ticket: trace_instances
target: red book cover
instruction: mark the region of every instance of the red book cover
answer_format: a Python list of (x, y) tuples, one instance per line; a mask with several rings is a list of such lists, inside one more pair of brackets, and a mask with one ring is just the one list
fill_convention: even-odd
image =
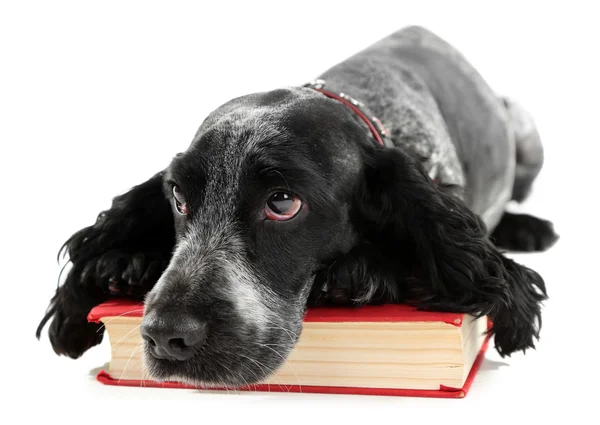
[[(366, 306), (358, 308), (332, 307), (321, 307), (309, 309), (305, 316), (304, 322), (442, 322), (456, 326), (461, 326), (465, 315), (460, 313), (438, 312), (421, 311), (406, 305), (390, 305)], [(238, 390), (252, 391), (320, 393), (370, 395), (403, 396), (449, 398), (464, 398), (469, 390), (483, 360), (489, 344), (489, 334), (485, 340), (478, 354), (467, 378), (462, 388), (455, 388), (440, 386), (440, 390), (421, 390), (378, 388), (346, 387), (339, 387), (296, 385), (259, 384), (238, 388)], [(101, 318), (110, 316), (141, 317), (144, 309), (143, 304), (127, 300), (113, 300), (104, 303), (92, 309), (88, 316), (88, 321), (98, 323)], [(110, 385), (164, 388), (203, 389), (197, 387), (175, 382), (158, 382), (147, 380), (118, 380), (111, 378), (109, 374), (102, 370), (97, 376), (98, 381)], [(212, 388), (206, 390), (217, 390)]]

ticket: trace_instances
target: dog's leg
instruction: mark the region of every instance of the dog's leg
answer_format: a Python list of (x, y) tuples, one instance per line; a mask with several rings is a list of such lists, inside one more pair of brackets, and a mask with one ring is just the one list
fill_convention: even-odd
[(340, 255), (316, 274), (314, 285), (308, 299), (308, 306), (327, 305), (325, 304), (356, 306), (367, 304), (378, 304), (388, 302), (402, 302), (400, 287), (397, 283), (397, 276), (403, 276), (405, 272), (397, 269), (402, 266), (372, 244), (365, 244), (354, 247), (350, 252)]
[(56, 353), (75, 358), (102, 340), (103, 329), (100, 325), (88, 323), (87, 316), (91, 308), (113, 296), (122, 296), (142, 301), (144, 296), (152, 287), (168, 264), (174, 242), (174, 226), (171, 206), (162, 192), (162, 172), (146, 182), (115, 198), (110, 209), (99, 214), (96, 223), (77, 232), (66, 242), (61, 251), (68, 253), (72, 266), (64, 282), (57, 290), (44, 317), (37, 330), (38, 339), (46, 322), (52, 319), (49, 331), (50, 340)]
[[(533, 182), (541, 170), (544, 160), (544, 154), (541, 141), (532, 116), (520, 105), (511, 99), (503, 98), (502, 100), (506, 108), (516, 144), (516, 165), (512, 199), (518, 202), (524, 201), (530, 192)], [(498, 247), (516, 251), (542, 251), (553, 245), (559, 237), (554, 231), (552, 222), (524, 214), (516, 214), (505, 212), (499, 223), (493, 231), (491, 238)]]
[(495, 245), (508, 250), (529, 252), (534, 251), (543, 251), (549, 248), (557, 241), (559, 237), (554, 231), (553, 224), (549, 221), (525, 214), (516, 214), (505, 212), (500, 221), (492, 233), (491, 238)]
[(509, 120), (509, 124), (513, 131), (516, 144), (516, 159), (515, 178), (513, 186), (512, 199), (518, 202), (524, 201), (530, 192), (533, 182), (538, 175), (542, 168), (544, 160), (544, 153), (542, 143), (532, 116), (518, 103), (508, 98), (503, 98), (502, 101), (506, 108)]

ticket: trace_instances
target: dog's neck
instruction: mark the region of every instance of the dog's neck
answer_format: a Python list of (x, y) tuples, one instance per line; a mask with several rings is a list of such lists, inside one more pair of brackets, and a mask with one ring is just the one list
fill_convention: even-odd
[(326, 81), (321, 79), (316, 79), (304, 85), (304, 87), (309, 87), (323, 94), (328, 97), (340, 102), (352, 110), (367, 126), (371, 132), (375, 140), (379, 145), (387, 147), (395, 147), (390, 137), (390, 133), (376, 116), (369, 111), (365, 104), (344, 93), (338, 93), (325, 89)]

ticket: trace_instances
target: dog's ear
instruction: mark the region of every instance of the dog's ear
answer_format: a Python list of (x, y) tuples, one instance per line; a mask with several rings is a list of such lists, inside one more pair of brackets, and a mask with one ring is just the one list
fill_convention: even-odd
[(68, 254), (72, 266), (63, 284), (59, 286), (36, 332), (38, 339), (46, 322), (53, 319), (48, 332), (55, 353), (75, 358), (102, 340), (103, 326), (86, 321), (91, 308), (113, 296), (123, 296), (142, 301), (144, 296), (152, 287), (168, 264), (174, 244), (175, 232), (170, 200), (166, 199), (163, 193), (163, 173), (161, 172), (125, 193), (114, 198), (110, 209), (100, 213), (94, 225), (81, 229), (68, 239), (60, 251)]
[(505, 355), (534, 346), (534, 338), (538, 339), (541, 322), (541, 303), (546, 297), (544, 281), (536, 272), (503, 256), (489, 240), (485, 225), (448, 186), (441, 186), (432, 181), (417, 158), (397, 149), (369, 149), (364, 155), (364, 166), (357, 186), (352, 218), (364, 241), (377, 245), (380, 250), (397, 255), (397, 261), (412, 272), (402, 278), (402, 285), (410, 301), (421, 308), (470, 313), (476, 315), (487, 315), (492, 319), (496, 346), (501, 355)]

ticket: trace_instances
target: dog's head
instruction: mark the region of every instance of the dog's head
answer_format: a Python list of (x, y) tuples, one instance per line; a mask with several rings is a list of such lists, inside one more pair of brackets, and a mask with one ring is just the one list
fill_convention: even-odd
[(263, 379), (277, 368), (295, 345), (301, 329), (307, 298), (317, 272), (335, 255), (349, 250), (356, 238), (350, 218), (353, 190), (361, 167), (360, 144), (370, 143), (368, 130), (342, 105), (310, 89), (297, 88), (252, 95), (232, 100), (215, 111), (205, 120), (187, 151), (175, 157), (165, 174), (164, 191), (172, 201), (176, 225), (177, 243), (170, 265), (147, 298), (143, 332), (146, 338), (146, 363), (152, 376), (158, 379), (178, 378), (196, 383), (238, 385)]
[[(177, 239), (171, 262), (147, 298), (142, 333), (145, 340), (145, 365), (152, 378), (159, 380), (179, 380), (193, 384), (236, 386), (259, 382), (275, 371), (286, 359), (299, 337), (308, 298), (318, 276), (326, 281), (363, 279), (373, 286), (360, 300), (364, 303), (386, 287), (390, 298), (398, 297), (396, 281), (409, 277), (402, 287), (410, 298), (425, 306), (492, 315), (496, 328), (505, 329), (499, 345), (507, 352), (526, 347), (537, 334), (536, 318), (539, 314), (539, 298), (533, 285), (544, 286), (539, 276), (501, 256), (487, 239), (483, 222), (447, 189), (433, 183), (417, 159), (399, 150), (376, 147), (368, 128), (349, 108), (309, 88), (294, 88), (240, 97), (220, 107), (205, 120), (187, 151), (175, 157), (164, 175), (164, 192), (172, 203)], [(358, 247), (367, 253), (361, 259), (337, 261)], [(510, 304), (515, 296), (521, 301)]]

